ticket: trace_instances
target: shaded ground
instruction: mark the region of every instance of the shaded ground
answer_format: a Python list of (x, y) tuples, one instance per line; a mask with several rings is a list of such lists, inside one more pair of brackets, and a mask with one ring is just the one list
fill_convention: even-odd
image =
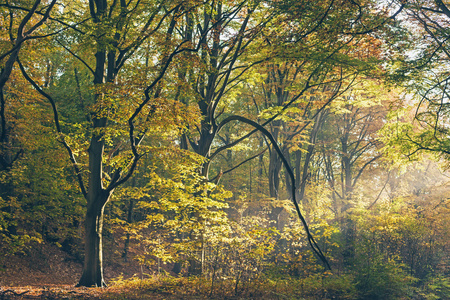
[[(110, 288), (106, 289), (96, 288), (74, 288), (81, 274), (82, 264), (68, 254), (57, 247), (43, 244), (37, 244), (30, 249), (28, 254), (19, 255), (2, 258), (0, 256), (0, 299), (101, 299), (105, 298), (114, 299), (111, 295), (106, 295), (114, 291)], [(137, 264), (120, 262), (116, 262), (109, 260), (113, 262), (105, 263), (105, 280), (108, 281), (121, 275), (125, 278), (128, 278), (143, 272)]]
[(34, 286), (8, 287), (7, 288), (3, 287), (0, 290), (0, 299), (99, 299), (103, 298), (102, 296), (106, 291), (98, 288), (76, 288), (72, 285), (45, 285), (47, 286), (38, 287)]
[(148, 292), (146, 295), (134, 297), (132, 293), (115, 288), (76, 288), (71, 285), (64, 285), (50, 286), (48, 285), (44, 287), (40, 287), (28, 286), (18, 287), (0, 288), (0, 299), (15, 299), (24, 299), (22, 300), (31, 299), (46, 299), (50, 300), (65, 299), (87, 299), (98, 300), (102, 299), (106, 300), (129, 299), (149, 299), (160, 300), (165, 299), (167, 300), (182, 299), (186, 298), (169, 295), (165, 295), (164, 293), (156, 293)]
[(51, 246), (43, 244), (38, 244), (31, 248), (28, 255), (24, 255), (9, 256), (4, 259), (0, 259), (0, 286), (4, 288), (10, 286), (31, 286), (58, 285), (74, 285), (80, 275), (82, 265), (66, 253), (55, 246)]

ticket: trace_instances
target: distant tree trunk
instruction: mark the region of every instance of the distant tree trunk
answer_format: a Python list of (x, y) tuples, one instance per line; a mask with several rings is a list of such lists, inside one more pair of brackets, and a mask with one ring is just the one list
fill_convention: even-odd
[(310, 134), (309, 143), (305, 157), (303, 167), (301, 179), (299, 187), (298, 202), (306, 200), (304, 198), (306, 187), (307, 179), (308, 181), (310, 163), (314, 153), (315, 145), (318, 132), (323, 121), (322, 113), (318, 113), (314, 121), (314, 125), (312, 129)]
[[(282, 162), (275, 150), (272, 146), (269, 155), (269, 166), (268, 170), (269, 196), (272, 198), (279, 199), (280, 174), (281, 169), (282, 165)], [(275, 140), (279, 142), (280, 129), (282, 124), (281, 120), (274, 120), (270, 125), (270, 131)]]
[[(295, 151), (295, 168), (294, 166), (295, 174), (295, 186), (297, 187), (296, 194), (295, 196), (298, 202), (300, 198), (299, 192), (299, 188), (301, 183), (301, 169), (302, 153), (300, 150), (296, 150), (298, 151)], [(298, 146), (301, 147), (301, 145)]]
[[(126, 237), (126, 239), (124, 243), (124, 249), (122, 255), (122, 257), (126, 263), (127, 259), (128, 261), (128, 252), (130, 240), (130, 234), (131, 233), (127, 232)], [(129, 202), (127, 218), (127, 223), (130, 224), (133, 222), (133, 218), (134, 200), (130, 198)], [(137, 177), (133, 177), (134, 180)]]
[[(285, 176), (286, 191), (289, 199), (291, 200), (293, 199), (292, 190), (292, 184), (288, 175), (287, 172), (284, 172)], [(286, 147), (284, 147), (283, 151), (283, 155), (284, 155), (292, 170), (291, 156), (288, 148)]]
[(350, 202), (352, 195), (353, 188), (352, 185), (352, 179), (353, 171), (352, 173), (351, 153), (349, 153), (348, 145), (349, 141), (349, 133), (350, 132), (346, 131), (341, 139), (341, 146), (342, 156), (341, 163), (342, 171), (341, 169), (342, 182), (341, 180), (342, 188), (342, 192), (341, 219), (340, 217), (341, 224), (341, 228), (344, 238), (344, 243), (343, 252), (344, 260), (347, 264), (351, 264), (353, 260), (355, 253), (355, 249), (354, 245), (355, 241), (355, 232), (354, 228), (355, 224), (347, 212), (350, 207)]
[(279, 197), (279, 192), (280, 179), (279, 177), (282, 163), (277, 154), (275, 151), (271, 151), (270, 155), (269, 166), (268, 174), (269, 180), (269, 194), (271, 198), (275, 198), (278, 199)]
[(350, 152), (349, 154), (348, 145), (349, 134), (347, 131), (341, 139), (342, 158), (341, 162), (342, 166), (343, 181), (342, 182), (342, 194), (344, 199), (349, 200), (350, 200), (352, 191), (353, 190), (352, 183), (352, 167), (351, 158), (352, 154)]
[(314, 149), (314, 145), (312, 144), (308, 146), (306, 155), (305, 156), (302, 173), (301, 180), (299, 188), (299, 196), (298, 201), (305, 201), (304, 197), (306, 189), (306, 186), (309, 175), (309, 168)]
[[(264, 167), (264, 153), (263, 153), (259, 156), (258, 163), (258, 184), (257, 193), (259, 194), (262, 192), (261, 189)], [(260, 140), (260, 147), (261, 149), (264, 145), (264, 140), (262, 137)]]

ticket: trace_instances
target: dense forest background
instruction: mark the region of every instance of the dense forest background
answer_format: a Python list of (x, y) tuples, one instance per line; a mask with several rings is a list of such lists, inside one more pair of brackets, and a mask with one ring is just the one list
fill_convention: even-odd
[[(32, 256), (41, 244), (60, 249), (80, 265), (78, 286), (119, 285), (139, 290), (155, 284), (163, 292), (174, 292), (182, 286), (190, 286), (188, 294), (206, 298), (329, 299), (450, 299), (450, 191), (448, 170), (450, 155), (449, 38), (450, 2), (443, 0), (380, 1), (372, 0), (232, 0), (205, 1), (197, 0), (0, 0), (0, 250), (0, 272), (7, 272), (5, 265), (16, 257)], [(140, 272), (130, 279), (123, 275), (105, 283), (103, 263), (119, 270), (138, 266)]]

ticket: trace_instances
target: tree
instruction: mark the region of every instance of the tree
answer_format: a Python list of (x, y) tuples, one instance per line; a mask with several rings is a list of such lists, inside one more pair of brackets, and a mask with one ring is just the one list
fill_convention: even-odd
[[(319, 122), (320, 114), (331, 101), (351, 84), (357, 75), (372, 69), (371, 57), (357, 57), (352, 51), (366, 38), (361, 38), (367, 25), (381, 27), (385, 21), (378, 22), (378, 15), (365, 14), (375, 8), (370, 1), (363, 5), (352, 1), (297, 1), (284, 3), (243, 1), (233, 2), (202, 2), (180, 0), (147, 2), (137, 0), (125, 1), (91, 0), (86, 3), (77, 1), (64, 1), (59, 9), (52, 9), (56, 1), (48, 2), (40, 8), (38, 0), (31, 9), (25, 3), (1, 5), (8, 9), (9, 16), (26, 15), (19, 25), (15, 42), (26, 39), (21, 32), (31, 16), (40, 15), (30, 30), (41, 29), (40, 38), (28, 51), (17, 52), (23, 43), (11, 46), (4, 56), (9, 58), (6, 70), (2, 75), (6, 82), (15, 60), (23, 76), (51, 107), (57, 138), (68, 154), (81, 192), (87, 203), (85, 221), (85, 257), (83, 271), (78, 286), (104, 286), (102, 258), (102, 236), (104, 209), (116, 190), (127, 182), (133, 175), (141, 158), (146, 154), (157, 155), (156, 142), (151, 140), (153, 134), (172, 140), (180, 138), (179, 146), (186, 151), (188, 143), (194, 152), (204, 158), (199, 174), (203, 179), (195, 181), (199, 189), (194, 192), (196, 198), (208, 193), (210, 164), (222, 151), (226, 151), (257, 131), (263, 133), (270, 142), (271, 151), (279, 156), (286, 169), (291, 194), (299, 216), (308, 233), (308, 228), (300, 212), (296, 198), (296, 181), (288, 160), (265, 127), (289, 115), (289, 109), (322, 88), (328, 95), (306, 123)], [(238, 101), (239, 89), (243, 83), (250, 84), (252, 73), (268, 74), (266, 66), (280, 66), (291, 63), (298, 64), (297, 72), (302, 75), (289, 82), (276, 83), (276, 89), (281, 95), (272, 115), (257, 123), (241, 115), (242, 111), (227, 110), (231, 102)], [(232, 124), (237, 124), (247, 132), (234, 140), (225, 138), (221, 142), (217, 141), (220, 131)], [(2, 99), (2, 138), (8, 135), (5, 110), (6, 106)], [(308, 239), (320, 257), (324, 258), (309, 232)], [(312, 145), (317, 132), (317, 126), (309, 138)], [(14, 21), (5, 25), (13, 33)], [(272, 84), (279, 79), (275, 76), (269, 80)], [(280, 160), (273, 158), (280, 170)]]
[(373, 85), (377, 82), (369, 80), (354, 86), (348, 94), (337, 100), (332, 104), (324, 125), (324, 129), (319, 138), (321, 156), (322, 158), (325, 178), (331, 190), (334, 206), (334, 211), (338, 220), (342, 220), (343, 214), (349, 209), (353, 191), (364, 172), (381, 157), (379, 150), (383, 146), (376, 135), (381, 128), (386, 116), (388, 103), (384, 103), (384, 96), (381, 90)]
[[(413, 124), (408, 124), (409, 115), (404, 115), (402, 121), (396, 124), (398, 134), (390, 136), (390, 147), (399, 149), (408, 159), (415, 159), (423, 153), (427, 153), (441, 157), (448, 157), (449, 152), (448, 147), (448, 82), (449, 78), (448, 73), (449, 49), (447, 40), (449, 39), (447, 22), (450, 17), (449, 4), (439, 0), (433, 1), (409, 1), (405, 6), (404, 14), (408, 21), (398, 23), (408, 32), (411, 40), (418, 41), (400, 44), (400, 51), (409, 51), (410, 55), (403, 53), (397, 54), (391, 69), (394, 81), (400, 81), (415, 102), (414, 106), (415, 112)], [(411, 23), (418, 27), (412, 28)]]
[[(268, 116), (261, 124), (265, 126), (269, 124), (273, 127), (276, 140), (278, 134), (274, 131), (279, 131), (280, 119), (289, 114), (289, 108), (298, 109), (296, 106), (304, 99), (315, 100), (314, 93), (322, 89), (325, 94), (319, 101), (323, 101), (311, 116), (313, 120), (332, 100), (352, 86), (353, 81), (356, 77), (372, 70), (373, 64), (378, 56), (378, 52), (373, 53), (368, 47), (376, 39), (365, 34), (380, 31), (389, 20), (384, 10), (377, 14), (371, 13), (374, 4), (370, 2), (362, 4), (344, 1), (321, 2), (316, 5), (306, 1), (301, 1), (294, 3), (281, 3), (274, 6), (275, 15), (270, 23), (270, 27), (266, 26), (262, 31), (260, 39), (255, 40), (255, 45), (268, 51), (259, 51), (265, 56), (261, 57), (263, 64), (259, 64), (253, 68), (253, 73), (258, 73), (267, 79), (266, 86), (266, 100), (270, 102), (268, 97), (275, 99), (276, 105), (270, 105)], [(280, 162), (275, 159), (276, 155), (273, 154), (272, 167), (270, 172), (271, 196), (275, 196)], [(208, 157), (210, 162), (221, 152), (233, 147), (255, 131), (217, 147)], [(209, 131), (212, 136), (227, 124), (223, 121), (219, 122), (219, 116), (226, 118), (226, 114), (218, 113), (216, 119), (217, 129)], [(252, 91), (260, 88), (255, 85), (255, 80), (249, 79)], [(304, 129), (300, 125), (291, 138), (300, 133)], [(312, 121), (308, 120), (305, 126), (311, 125)], [(311, 107), (306, 104), (301, 109)], [(254, 109), (259, 113), (262, 109)], [(398, 15), (398, 10), (393, 16)]]
[[(26, 144), (26, 140), (32, 136), (33, 132), (45, 132), (45, 128), (37, 123), (29, 122), (31, 114), (39, 119), (45, 114), (39, 105), (33, 107), (27, 97), (30, 91), (18, 75), (15, 69), (15, 64), (20, 52), (27, 48), (35, 41), (57, 33), (45, 31), (47, 21), (57, 1), (50, 1), (43, 3), (39, 0), (29, 2), (29, 8), (25, 11), (17, 11), (8, 4), (0, 4), (1, 19), (0, 26), (6, 29), (2, 31), (2, 42), (0, 46), (0, 162), (0, 205), (1, 209), (0, 228), (0, 237), (2, 241), (2, 247), (5, 254), (22, 251), (27, 241), (34, 240), (40, 241), (45, 230), (40, 231), (40, 226), (32, 222), (39, 222), (36, 217), (27, 218), (24, 209), (30, 206), (30, 203), (22, 203), (18, 200), (25, 196), (30, 191), (26, 188), (20, 188), (25, 171), (20, 169), (30, 166), (30, 155), (34, 152), (41, 154), (40, 147), (44, 144), (39, 142), (35, 144)], [(37, 188), (35, 193), (40, 194), (44, 189)], [(25, 161), (19, 163), (21, 157)]]
[[(0, 121), (1, 125), (0, 140), (0, 162), (1, 170), (6, 170), (10, 168), (15, 160), (17, 160), (21, 152), (20, 150), (13, 153), (11, 145), (11, 136), (13, 128), (7, 118), (7, 97), (5, 94), (5, 87), (12, 74), (15, 62), (24, 43), (29, 40), (44, 38), (39, 32), (47, 20), (57, 0), (51, 1), (47, 7), (41, 5), (41, 0), (36, 0), (25, 15), (16, 12), (11, 8), (9, 8), (8, 17), (9, 20), (6, 20), (6, 11), (2, 23), (8, 22), (9, 24), (2, 24), (4, 27), (9, 29), (8, 33), (10, 37), (4, 39), (10, 41), (6, 43), (6, 49), (2, 49), (0, 56), (0, 60), (2, 63), (0, 75)], [(9, 5), (1, 5), (7, 8)]]
[[(220, 127), (218, 119), (223, 113), (226, 107), (225, 98), (240, 81), (244, 73), (255, 64), (259, 63), (263, 58), (246, 61), (242, 59), (253, 50), (262, 30), (272, 18), (272, 11), (261, 3), (253, 3), (246, 1), (235, 3), (218, 2), (203, 7), (203, 25), (197, 25), (202, 29), (199, 33), (203, 40), (195, 35), (189, 35), (193, 41), (199, 40), (200, 49), (195, 60), (198, 64), (188, 75), (184, 74), (183, 80), (189, 80), (194, 97), (192, 104), (197, 105), (202, 117), (201, 125), (197, 134), (191, 133), (187, 135), (190, 145), (195, 152), (207, 159), (200, 173), (207, 178), (209, 177), (209, 169), (211, 154), (211, 147)], [(207, 25), (211, 23), (211, 30)]]
[[(82, 10), (71, 10), (72, 6), (68, 5), (65, 10), (59, 11), (60, 15), (54, 18), (55, 26), (71, 15), (81, 21), (70, 28), (76, 33), (72, 36), (62, 36), (56, 42), (83, 65), (91, 74), (93, 83), (89, 103), (84, 104), (87, 109), (89, 122), (83, 123), (88, 133), (80, 136), (85, 139), (81, 146), (87, 145), (87, 175), (76, 158), (81, 149), (73, 149), (76, 145), (71, 144), (61, 125), (59, 112), (56, 105), (56, 101), (49, 90), (32, 77), (37, 71), (25, 61), (20, 66), (24, 76), (42, 96), (48, 100), (53, 109), (55, 124), (60, 140), (66, 149), (75, 171), (81, 191), (87, 201), (87, 207), (85, 221), (85, 257), (83, 271), (78, 286), (104, 286), (102, 256), (102, 236), (104, 208), (116, 188), (126, 182), (132, 175), (142, 154), (137, 151), (150, 125), (156, 125), (167, 106), (165, 102), (157, 103), (158, 99), (162, 100), (163, 87), (162, 80), (172, 61), (174, 56), (183, 51), (194, 51), (196, 48), (188, 48), (186, 40), (176, 38), (173, 33), (179, 17), (191, 8), (183, 2), (157, 3), (148, 6), (138, 1), (117, 1), (90, 0), (88, 6), (81, 6)], [(127, 77), (119, 78), (120, 72), (130, 60), (145, 66), (145, 56), (141, 48), (146, 44), (157, 43), (158, 56), (148, 68), (154, 70), (143, 79), (143, 83), (139, 81), (127, 87)], [(83, 46), (80, 50), (69, 44), (72, 38), (78, 39)], [(166, 118), (167, 124), (173, 124), (173, 119)], [(149, 104), (153, 99), (156, 103)], [(129, 149), (125, 151), (126, 143)], [(184, 126), (179, 123), (176, 127)]]

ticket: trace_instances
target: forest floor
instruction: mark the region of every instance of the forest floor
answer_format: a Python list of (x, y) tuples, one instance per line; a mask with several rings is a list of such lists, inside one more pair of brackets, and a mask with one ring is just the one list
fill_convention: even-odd
[[(82, 264), (65, 252), (53, 245), (38, 244), (29, 250), (27, 254), (12, 256), (5, 258), (0, 258), (0, 300), (7, 299), (125, 299), (129, 299), (122, 287), (114, 286), (106, 288), (76, 288), (75, 286), (81, 274)], [(106, 282), (120, 277), (127, 278), (134, 276), (139, 276), (142, 271), (140, 267), (134, 263), (105, 263), (105, 278)], [(161, 295), (155, 293), (151, 293), (151, 299), (180, 299)]]

